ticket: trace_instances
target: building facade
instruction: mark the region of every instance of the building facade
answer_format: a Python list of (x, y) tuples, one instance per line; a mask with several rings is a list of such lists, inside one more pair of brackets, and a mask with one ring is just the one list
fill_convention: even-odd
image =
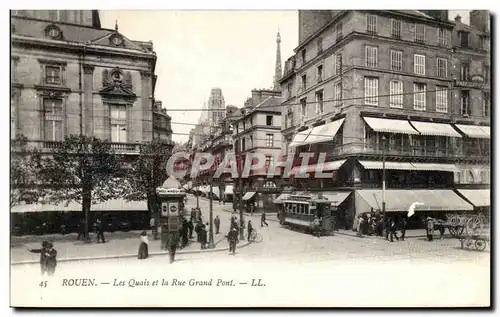
[(153, 137), (153, 108), (156, 56), (151, 42), (132, 41), (118, 31), (118, 25), (114, 30), (101, 28), (98, 12), (89, 10), (18, 10), (12, 12), (11, 23), (11, 132), (11, 138), (20, 133), (27, 137), (30, 143), (40, 148), (49, 150), (66, 136), (72, 134), (81, 134), (109, 141), (113, 150), (126, 155), (138, 155), (140, 143), (151, 141)]
[[(481, 60), (482, 66), (489, 56), (484, 50), (480, 54), (470, 47), (461, 48), (457, 39), (459, 24), (448, 20), (448, 11), (307, 11), (299, 12), (299, 43), (294, 55), (285, 62), (284, 74), (280, 82), (284, 99), (282, 117), (283, 149), (288, 153), (295, 153), (295, 165), (301, 165), (300, 152), (326, 153), (323, 171), (332, 172), (332, 179), (314, 179), (319, 154), (306, 162), (311, 179), (291, 179), (296, 190), (312, 189), (329, 193), (337, 203), (342, 221), (347, 227), (354, 225), (355, 215), (381, 209), (383, 193), (381, 189), (384, 177), (386, 181), (385, 202), (391, 201), (391, 211), (401, 211), (412, 203), (411, 190), (422, 187), (421, 196), (430, 195), (425, 210), (440, 212), (449, 208), (440, 203), (437, 189), (445, 189), (451, 205), (453, 199), (460, 199), (453, 190), (459, 165), (489, 167), (489, 113), (485, 115), (482, 96), (486, 96), (489, 83), (485, 77), (480, 88), (470, 88), (467, 106), (470, 112), (465, 115), (460, 106), (461, 94), (455, 79), (457, 60)], [(466, 208), (457, 201), (456, 208)]]
[(171, 117), (167, 114), (167, 110), (162, 106), (162, 101), (155, 101), (153, 111), (153, 138), (159, 140), (163, 143), (167, 145), (172, 149), (175, 143), (172, 140), (172, 136)]
[(264, 168), (250, 171), (248, 177), (240, 178), (237, 183), (236, 190), (243, 199), (256, 207), (256, 210), (274, 210), (275, 206), (272, 202), (282, 186), (282, 177), (278, 174), (271, 178), (267, 176), (269, 166), (271, 166), (271, 160), (282, 156), (281, 143), (281, 102), (282, 104), (281, 92), (269, 90), (252, 90), (252, 96), (245, 104), (243, 116), (233, 122), (233, 139), (236, 159), (238, 162), (238, 167), (239, 175), (241, 175), (246, 162), (247, 153), (260, 153), (264, 155), (266, 160)]

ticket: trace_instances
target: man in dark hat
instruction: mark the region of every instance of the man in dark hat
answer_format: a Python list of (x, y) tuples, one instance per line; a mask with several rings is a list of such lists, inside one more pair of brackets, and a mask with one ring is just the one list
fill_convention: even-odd
[(27, 247), (27, 250), (32, 253), (40, 253), (40, 258), (41, 274), (42, 276), (46, 274), (44, 273), (47, 273), (47, 268), (46, 253), (49, 242), (47, 241), (43, 241), (42, 244), (42, 248), (38, 249), (31, 249)]
[(53, 248), (53, 244), (49, 242), (46, 249), (45, 253), (46, 257), (46, 264), (47, 272), (49, 276), (53, 276), (54, 275), (57, 264), (57, 258), (56, 260), (57, 255), (57, 251)]

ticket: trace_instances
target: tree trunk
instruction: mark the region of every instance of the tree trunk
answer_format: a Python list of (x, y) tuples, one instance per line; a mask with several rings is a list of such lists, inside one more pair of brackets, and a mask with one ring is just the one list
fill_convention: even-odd
[(89, 216), (89, 214), (91, 206), (91, 195), (92, 191), (90, 186), (83, 186), (82, 197), (82, 207), (85, 217), (85, 242), (90, 241), (89, 230), (90, 232), (91, 224), (91, 220)]

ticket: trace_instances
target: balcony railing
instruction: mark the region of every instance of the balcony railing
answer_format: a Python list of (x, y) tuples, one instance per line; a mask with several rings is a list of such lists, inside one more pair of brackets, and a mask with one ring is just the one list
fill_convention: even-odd
[[(336, 146), (327, 152), (325, 162), (335, 160), (340, 156), (351, 155), (377, 155), (396, 156), (417, 157), (432, 158), (455, 159), (465, 159), (465, 158), (473, 160), (482, 159), (487, 159), (490, 155), (490, 151), (485, 150), (481, 151), (474, 149), (470, 149), (466, 147), (462, 148), (435, 148), (416, 146), (390, 147), (385, 149), (381, 146), (362, 142), (354, 142)], [(318, 162), (319, 154), (310, 158), (308, 164), (315, 164)], [(294, 161), (294, 166), (300, 165), (300, 157)]]
[[(127, 143), (109, 142), (112, 151), (117, 154), (127, 154), (136, 155), (140, 153), (140, 148), (141, 144), (137, 143)], [(27, 147), (34, 148), (41, 150), (44, 152), (50, 152), (62, 146), (62, 142), (52, 141), (28, 141)]]

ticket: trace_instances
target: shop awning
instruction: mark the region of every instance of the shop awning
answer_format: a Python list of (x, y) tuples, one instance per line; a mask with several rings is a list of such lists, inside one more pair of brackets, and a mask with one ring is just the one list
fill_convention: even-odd
[[(385, 162), (385, 169), (392, 170), (410, 170), (417, 171), (437, 171), (458, 172), (459, 170), (455, 165), (451, 164), (444, 164), (422, 163), (398, 162)], [(383, 169), (383, 161), (358, 161), (366, 169), (372, 169), (379, 170)]]
[(289, 199), (290, 195), (291, 194), (282, 194), (276, 198), (273, 202), (275, 204), (283, 204), (284, 200)]
[(245, 201), (250, 199), (257, 193), (255, 192), (249, 192), (245, 193), (245, 194), (242, 199)]
[(415, 135), (419, 133), (410, 125), (408, 121), (404, 120), (388, 119), (377, 118), (363, 117), (365, 121), (374, 131), (379, 132), (397, 133), (406, 134), (413, 134)]
[(462, 136), (449, 124), (438, 123), (426, 122), (411, 121), (411, 124), (423, 135), (439, 136), (458, 137)]
[(234, 193), (234, 189), (233, 185), (226, 185), (224, 193), (224, 195), (233, 195)]
[(490, 189), (458, 189), (457, 191), (462, 195), (476, 207), (486, 207), (491, 205), (490, 193)]
[[(304, 173), (314, 173), (318, 170), (323, 172), (327, 172), (337, 170), (347, 161), (345, 160), (341, 160), (337, 161), (334, 161), (309, 165), (303, 169)], [(291, 173), (292, 175), (296, 175), (300, 170), (301, 166), (297, 166), (292, 168)], [(322, 166), (317, 166), (320, 165)]]
[[(468, 211), (473, 210), (473, 206), (459, 196), (452, 190), (442, 190), (438, 189), (426, 190), (419, 190), (415, 189), (411, 190), (398, 190), (393, 189), (389, 190), (386, 190), (386, 211), (391, 212), (400, 212), (407, 211), (410, 206), (415, 202), (420, 202), (425, 205), (417, 206), (416, 211)], [(381, 210), (383, 193), (383, 190), (357, 190), (356, 193), (369, 205), (375, 209)]]
[(337, 206), (339, 205), (352, 193), (350, 192), (323, 192), (322, 195), (330, 201), (333, 203), (331, 204)]
[(458, 172), (460, 171), (455, 165), (451, 164), (443, 164), (423, 163), (410, 163), (414, 166), (414, 170), (425, 171), (441, 171), (454, 172)]
[(456, 127), (469, 137), (472, 138), (490, 138), (490, 127), (477, 126), (471, 125), (464, 125), (456, 124)]
[(332, 141), (334, 136), (335, 136), (343, 123), (345, 119), (343, 118), (338, 120), (324, 124), (325, 125), (318, 126), (313, 128), (309, 136), (306, 140), (307, 145), (308, 144), (320, 143), (323, 142)]
[[(414, 170), (414, 166), (410, 163), (406, 162), (385, 162), (385, 169), (392, 170)], [(383, 162), (381, 161), (359, 161), (360, 164), (366, 169), (372, 169), (379, 170), (383, 169)]]
[(309, 136), (312, 130), (313, 129), (308, 129), (297, 133), (294, 137), (292, 141), (289, 146), (290, 148), (300, 146), (306, 144), (306, 140)]

